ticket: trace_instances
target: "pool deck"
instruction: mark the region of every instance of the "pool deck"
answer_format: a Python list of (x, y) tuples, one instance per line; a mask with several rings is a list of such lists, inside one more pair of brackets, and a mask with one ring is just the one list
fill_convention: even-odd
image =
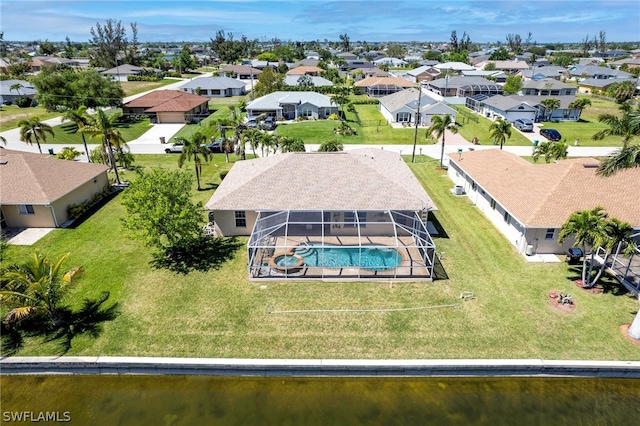
[(569, 360), (515, 359), (387, 360), (331, 359), (235, 359), (213, 358), (165, 358), (99, 357), (12, 357), (0, 359), (0, 366), (3, 375), (93, 374), (130, 375), (192, 375), (290, 377), (369, 377), (374, 376), (401, 377), (565, 377), (640, 378), (640, 361), (591, 361)]

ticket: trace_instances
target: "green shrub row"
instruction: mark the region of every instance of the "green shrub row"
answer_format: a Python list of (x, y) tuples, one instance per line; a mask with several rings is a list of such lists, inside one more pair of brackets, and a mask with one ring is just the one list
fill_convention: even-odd
[(379, 100), (374, 98), (372, 99), (361, 98), (357, 98), (350, 101), (351, 104), (358, 105), (369, 105), (367, 104), (377, 105), (379, 104)]
[(136, 75), (129, 75), (127, 78), (128, 81), (136, 81), (157, 82), (161, 80), (162, 80), (163, 76), (159, 76), (155, 75), (156, 76)]
[(326, 94), (345, 94), (346, 89), (350, 91), (351, 88), (346, 88), (342, 86), (286, 86), (283, 90), (288, 91), (312, 91), (317, 93)]
[(108, 196), (111, 192), (109, 185), (106, 185), (102, 192), (96, 192), (91, 198), (79, 204), (72, 204), (67, 207), (67, 212), (69, 219), (75, 219), (81, 216), (85, 213), (94, 205), (104, 198)]

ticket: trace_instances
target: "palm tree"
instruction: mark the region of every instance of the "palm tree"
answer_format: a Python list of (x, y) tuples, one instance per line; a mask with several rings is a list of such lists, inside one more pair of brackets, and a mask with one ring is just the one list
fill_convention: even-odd
[(441, 137), (442, 139), (442, 144), (440, 162), (440, 168), (444, 167), (443, 166), (443, 161), (445, 145), (445, 138), (446, 130), (449, 129), (454, 134), (458, 132), (458, 127), (457, 127), (449, 114), (445, 114), (444, 116), (433, 116), (431, 120), (431, 125), (427, 128), (426, 133), (426, 137), (434, 136), (436, 140)]
[(281, 153), (296, 152), (307, 152), (303, 141), (300, 139), (289, 137), (279, 137), (279, 144)]
[(229, 118), (223, 118), (212, 121), (209, 126), (216, 126), (216, 131), (220, 134), (221, 140), (221, 149), (223, 149), (225, 154), (226, 162), (229, 163), (229, 154), (230, 148), (228, 147), (229, 141), (226, 135), (227, 130), (231, 129), (235, 129), (238, 127), (236, 122)]
[(246, 143), (248, 142), (252, 150), (255, 158), (256, 156), (256, 150), (260, 145), (262, 138), (262, 134), (259, 130), (253, 129), (248, 129), (243, 133), (242, 137), (244, 142)]
[(604, 177), (610, 176), (624, 169), (636, 167), (640, 167), (640, 144), (637, 144), (622, 148), (603, 161), (598, 168), (597, 174)]
[(498, 119), (492, 123), (489, 128), (490, 134), (494, 141), (500, 143), (500, 149), (503, 150), (503, 145), (511, 136), (511, 132), (512, 126), (510, 122), (500, 119)]
[(21, 83), (15, 83), (10, 86), (9, 90), (12, 91), (14, 90), (17, 91), (18, 95), (21, 96), (20, 91), (21, 88), (25, 88), (24, 87)]
[(596, 276), (591, 282), (589, 286), (594, 286), (603, 273), (607, 263), (608, 257), (612, 254), (614, 250), (622, 250), (621, 252), (623, 256), (630, 257), (635, 253), (637, 245), (632, 235), (634, 234), (635, 230), (629, 223), (623, 222), (616, 218), (612, 217), (605, 226), (604, 231), (605, 238), (601, 246), (605, 251), (605, 255), (602, 262), (601, 267)]
[(566, 159), (568, 154), (568, 144), (561, 142), (556, 142), (546, 141), (548, 142), (543, 142), (533, 148), (533, 154), (532, 154), (534, 162), (537, 162), (540, 157), (543, 156), (546, 163), (550, 163), (552, 159), (553, 160)]
[(107, 156), (110, 166), (114, 171), (117, 184), (121, 184), (113, 152), (112, 146), (119, 150), (126, 144), (119, 131), (116, 129), (115, 124), (121, 114), (119, 113), (108, 115), (102, 110), (98, 109), (96, 114), (92, 116), (89, 124), (84, 126), (81, 131), (90, 135), (91, 138), (101, 138), (102, 143), (103, 157)]
[(330, 99), (330, 103), (338, 106), (339, 112), (342, 112), (340, 115), (340, 119), (343, 120), (344, 118), (344, 111), (343, 107), (341, 111), (341, 107), (347, 103), (349, 102), (349, 97), (344, 94), (340, 93), (333, 95)]
[(278, 138), (271, 134), (267, 133), (262, 133), (261, 144), (263, 157), (264, 153), (266, 147), (266, 155), (269, 155), (270, 150), (273, 150), (274, 155), (277, 151), (279, 144)]
[[(567, 237), (572, 236), (575, 238), (574, 245), (580, 245), (584, 254), (583, 260), (582, 277), (582, 285), (588, 288), (589, 284), (590, 275), (595, 253), (594, 248), (598, 247), (606, 240), (605, 233), (605, 227), (608, 222), (608, 216), (603, 207), (598, 206), (591, 210), (585, 210), (572, 213), (562, 226), (559, 235), (558, 241), (561, 245)], [(589, 276), (587, 274), (587, 255), (590, 254), (591, 258)], [(592, 252), (587, 253), (587, 245)]]
[(550, 120), (554, 110), (560, 107), (561, 104), (559, 99), (555, 98), (548, 98), (541, 101), (541, 103), (545, 108), (545, 114), (547, 118), (545, 119)]
[(30, 261), (24, 265), (6, 270), (2, 276), (3, 286), (0, 292), (0, 303), (9, 309), (4, 318), (7, 324), (12, 325), (25, 319), (43, 316), (52, 321), (54, 325), (58, 325), (57, 312), (65, 292), (71, 283), (70, 273), (60, 278), (61, 268), (68, 255), (68, 253), (53, 261), (41, 253), (34, 253)]
[(42, 153), (40, 142), (46, 142), (46, 134), (48, 133), (53, 136), (55, 135), (53, 129), (47, 124), (41, 121), (38, 116), (34, 116), (27, 119), (22, 120), (17, 124), (20, 128), (20, 140), (29, 144), (32, 145), (34, 139), (37, 144), (40, 153)]
[(70, 121), (74, 123), (80, 131), (86, 155), (89, 163), (91, 160), (84, 133), (82, 132), (82, 128), (90, 122), (90, 119), (87, 114), (87, 106), (82, 105), (76, 110), (71, 109), (67, 111), (63, 114), (62, 121)]
[(202, 145), (206, 140), (206, 136), (199, 131), (194, 133), (191, 139), (184, 138), (178, 138), (177, 141), (183, 143), (183, 149), (178, 160), (179, 167), (181, 168), (186, 160), (190, 161), (193, 157), (196, 172), (197, 186), (198, 191), (201, 191), (200, 179), (202, 163), (201, 156), (207, 163), (210, 157), (210, 151)]
[(636, 110), (632, 110), (631, 106), (627, 102), (619, 107), (622, 113), (621, 117), (611, 114), (602, 114), (598, 116), (598, 121), (604, 123), (610, 127), (600, 131), (592, 136), (592, 139), (597, 140), (601, 140), (608, 136), (622, 136), (622, 147), (626, 148), (632, 139), (640, 134), (640, 104)]
[(581, 115), (583, 111), (587, 106), (591, 106), (592, 104), (590, 99), (585, 97), (580, 97), (582, 98), (578, 98), (572, 102), (568, 105), (568, 108), (573, 109), (577, 109), (580, 111), (580, 115)]
[(335, 139), (331, 139), (324, 142), (319, 146), (318, 152), (338, 152), (343, 151), (344, 147), (342, 143), (340, 143), (336, 136), (336, 138)]

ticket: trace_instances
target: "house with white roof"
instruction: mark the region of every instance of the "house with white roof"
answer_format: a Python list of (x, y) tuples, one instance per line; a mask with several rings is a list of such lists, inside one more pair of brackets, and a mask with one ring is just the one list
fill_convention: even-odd
[(179, 87), (179, 90), (184, 92), (212, 98), (213, 97), (220, 97), (241, 96), (246, 94), (246, 86), (244, 82), (226, 76), (224, 77), (200, 77), (192, 79)]
[(429, 211), (436, 210), (435, 205), (399, 154), (386, 150), (368, 148), (332, 153), (289, 153), (236, 162), (206, 205), (216, 235), (248, 235), (248, 269), (250, 279), (379, 280), (432, 280), (435, 257), (435, 247), (427, 227)]
[(246, 108), (248, 116), (256, 116), (263, 114), (287, 120), (293, 120), (299, 117), (311, 119), (327, 119), (331, 114), (338, 113), (338, 105), (331, 103), (331, 97), (322, 94), (310, 91), (278, 91), (261, 97), (254, 100), (247, 104)]

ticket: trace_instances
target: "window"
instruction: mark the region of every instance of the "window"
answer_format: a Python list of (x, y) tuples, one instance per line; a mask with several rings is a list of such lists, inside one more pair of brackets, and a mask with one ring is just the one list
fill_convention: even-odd
[(311, 109), (303, 109), (300, 115), (304, 117), (308, 118), (313, 116), (313, 110)]
[(217, 89), (211, 89), (211, 95), (219, 95), (221, 94), (221, 90)]
[(495, 210), (496, 206), (496, 202), (493, 198), (492, 200), (491, 198), (490, 203), (491, 208)]
[(235, 211), (235, 221), (236, 227), (245, 227), (247, 226), (246, 219), (246, 215), (245, 211)]
[(505, 212), (504, 215), (504, 221), (508, 224), (510, 224), (510, 220), (511, 218), (508, 212)]
[(401, 112), (397, 114), (397, 122), (410, 122), (411, 120), (411, 114), (408, 112)]
[(18, 205), (18, 209), (20, 214), (23, 215), (31, 215), (35, 214), (34, 210), (33, 205)]
[(555, 229), (551, 228), (550, 228), (546, 230), (545, 239), (546, 240), (552, 240), (554, 239)]

